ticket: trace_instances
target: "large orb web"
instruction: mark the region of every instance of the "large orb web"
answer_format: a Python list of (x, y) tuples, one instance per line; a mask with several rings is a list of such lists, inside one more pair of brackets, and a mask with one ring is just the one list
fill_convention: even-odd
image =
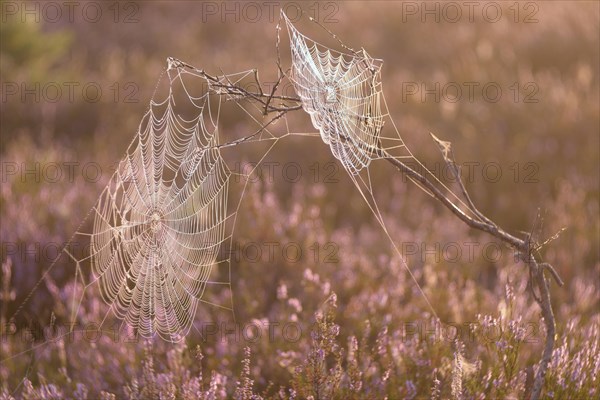
[(92, 272), (99, 285), (102, 297), (117, 317), (123, 319), (143, 337), (150, 337), (157, 334), (165, 340), (176, 342), (186, 336), (192, 325), (198, 304), (209, 282), (213, 268), (219, 263), (221, 245), (226, 239), (227, 201), (230, 172), (222, 159), (218, 145), (217, 127), (211, 125), (212, 117), (206, 119), (204, 114), (210, 114), (208, 96), (195, 98), (190, 96), (186, 105), (171, 93), (163, 103), (152, 103), (140, 126), (136, 141), (119, 164), (116, 171), (95, 207), (93, 230), (91, 238)]

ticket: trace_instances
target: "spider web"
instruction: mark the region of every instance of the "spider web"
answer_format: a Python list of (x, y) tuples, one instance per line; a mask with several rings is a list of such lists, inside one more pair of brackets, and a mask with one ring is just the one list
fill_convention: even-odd
[[(137, 343), (137, 338), (152, 339), (156, 337), (174, 343), (185, 339), (192, 329), (202, 337), (203, 333), (198, 327), (210, 313), (198, 316), (199, 304), (228, 313), (235, 320), (231, 268), (231, 242), (239, 211), (252, 174), (279, 141), (291, 133), (276, 135), (269, 129), (282, 115), (265, 122), (256, 115), (263, 110), (223, 90), (224, 85), (245, 85), (244, 80), (252, 76), (253, 70), (219, 76), (214, 80), (208, 79), (203, 71), (170, 57), (167, 67), (158, 80), (154, 95), (133, 139), (98, 199), (67, 243), (10, 318), (13, 322), (26, 310), (43, 284), (56, 294), (60, 290), (52, 279), (51, 271), (63, 268), (72, 272), (71, 295), (62, 299), (53, 311), (50, 326), (55, 324), (57, 314), (68, 318), (68, 331), (51, 334), (51, 340), (38, 342), (1, 360), (3, 364), (21, 356), (32, 356), (20, 384), (31, 372), (36, 360), (50, 345), (68, 337), (72, 340), (89, 340), (90, 332), (125, 338), (124, 343)], [(252, 134), (224, 143), (220, 142), (219, 123), (222, 105), (230, 100), (260, 127)], [(267, 148), (250, 171), (232, 172), (222, 153), (243, 143), (267, 143)], [(237, 204), (229, 205), (231, 181), (234, 174), (244, 177)], [(107, 306), (100, 321), (94, 319), (95, 313), (86, 307), (100, 297)], [(167, 94), (159, 100), (156, 92), (166, 87)]]
[[(212, 126), (206, 126), (203, 118), (207, 105), (207, 95), (192, 103), (198, 109), (190, 120), (175, 112), (175, 101), (170, 95), (163, 104), (152, 104), (144, 128), (139, 131), (135, 147), (127, 153), (93, 210), (94, 228), (90, 239), (93, 280), (98, 282), (103, 300), (110, 305), (116, 315), (138, 329), (143, 338), (157, 333), (167, 341), (179, 341), (189, 331), (199, 301), (210, 279), (212, 267), (227, 260), (219, 260), (219, 250), (226, 238), (228, 184), (230, 174), (217, 147), (218, 139), (216, 122), (211, 120)], [(158, 115), (154, 109), (162, 106), (165, 110)]]
[(361, 56), (348, 58), (341, 53), (317, 46), (315, 42), (307, 43), (308, 39), (298, 32), (284, 15), (291, 41), (292, 63), (290, 78), (302, 102), (303, 109), (310, 114), (313, 125), (319, 131), (324, 142), (329, 145), (333, 154), (343, 165), (348, 172), (355, 175), (368, 166), (375, 150), (379, 148), (379, 137), (384, 124), (384, 116), (381, 110), (381, 87), (380, 72), (381, 62), (372, 58), (363, 50)]
[[(324, 142), (329, 145), (332, 153), (341, 163), (383, 230), (405, 268), (421, 293), (433, 315), (439, 320), (438, 315), (400, 251), (389, 231), (375, 196), (370, 167), (373, 160), (388, 159), (411, 161), (428, 180), (435, 185), (464, 212), (481, 221), (479, 216), (471, 211), (467, 204), (420, 162), (407, 147), (390, 115), (381, 82), (382, 60), (372, 58), (364, 48), (357, 52), (347, 46), (330, 31), (312, 18), (308, 18), (333, 37), (346, 52), (337, 51), (315, 41), (299, 32), (282, 10), (281, 18), (286, 25), (290, 43), (292, 65), (288, 76), (301, 100), (303, 109), (310, 115), (312, 124), (319, 132)], [(384, 125), (389, 119), (392, 133), (384, 135)], [(418, 187), (431, 196), (430, 191), (409, 177)], [(438, 145), (445, 143), (434, 137)], [(444, 152), (445, 158), (448, 151), (447, 147)]]
[[(214, 109), (207, 92), (195, 97), (189, 92), (188, 85), (182, 77), (182, 70), (169, 60), (167, 75), (168, 94), (162, 101), (151, 100), (149, 109), (142, 119), (137, 133), (100, 196), (73, 236), (12, 317), (17, 316), (43, 280), (48, 279), (51, 270), (67, 257), (75, 264), (75, 281), (80, 285), (79, 296), (74, 295), (71, 301), (71, 328), (78, 322), (78, 311), (86, 291), (95, 286), (109, 309), (99, 325), (100, 330), (111, 312), (145, 339), (157, 335), (167, 341), (177, 342), (186, 336), (191, 327), (197, 307), (209, 285), (230, 285), (230, 281), (214, 281), (215, 271), (230, 263), (223, 250), (232, 236), (228, 221), (236, 214), (227, 212), (228, 190), (231, 173), (222, 157), (219, 142), (218, 122), (220, 103)], [(80, 241), (89, 242), (88, 246), (73, 246)], [(231, 310), (231, 306), (220, 306)]]

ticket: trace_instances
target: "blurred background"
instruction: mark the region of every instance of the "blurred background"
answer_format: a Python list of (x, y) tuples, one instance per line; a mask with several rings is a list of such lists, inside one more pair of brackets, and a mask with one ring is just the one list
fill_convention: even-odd
[[(562, 289), (552, 284), (552, 298), (561, 336), (583, 337), (565, 352), (572, 355), (597, 333), (599, 301), (599, 132), (599, 6), (597, 2), (474, 2), (471, 7), (459, 2), (202, 2), (180, 1), (126, 2), (79, 2), (71, 9), (60, 2), (2, 2), (0, 77), (2, 94), (0, 228), (5, 285), (8, 270), (12, 276), (2, 306), (4, 323), (47, 269), (54, 244), (66, 243), (94, 202), (135, 133), (170, 55), (215, 75), (257, 68), (266, 86), (276, 81), (276, 42), (280, 8), (311, 38), (335, 48), (338, 44), (323, 29), (299, 15), (298, 6), (353, 48), (364, 47), (372, 57), (383, 59), (382, 82), (390, 112), (404, 140), (419, 159), (439, 173), (443, 162), (428, 132), (452, 143), (458, 164), (463, 164), (467, 185), (478, 208), (510, 232), (520, 235), (533, 229), (541, 243), (563, 228), (567, 229), (540, 250), (545, 260), (553, 265), (567, 284)], [(319, 139), (294, 137), (279, 142), (268, 160), (279, 165), (252, 184), (242, 205), (234, 239), (243, 256), (234, 258), (231, 265), (237, 323), (259, 320), (299, 323), (303, 333), (300, 340), (205, 341), (201, 367), (226, 377), (223, 387), (233, 391), (248, 346), (253, 354), (251, 374), (256, 390), (278, 390), (289, 383), (300, 395), (307, 380), (302, 367), (316, 345), (309, 332), (333, 292), (338, 296), (334, 314), (344, 374), (339, 387), (350, 390), (353, 340), (374, 351), (373, 366), (356, 362), (363, 381), (356, 393), (378, 393), (401, 397), (430, 392), (434, 376), (441, 380), (441, 391), (450, 393), (455, 342), (443, 340), (410, 345), (399, 337), (404, 323), (430, 321), (430, 311), (345, 171)], [(376, 193), (393, 238), (408, 251), (405, 258), (442, 320), (460, 324), (500, 312), (498, 304), (508, 304), (506, 286), (516, 298), (515, 314), (538, 324), (539, 311), (526, 288), (527, 273), (509, 250), (461, 224), (450, 213), (392, 169), (375, 163), (372, 173)], [(41, 375), (68, 394), (81, 382), (91, 393), (110, 392), (125, 396), (127, 383), (143, 371), (143, 355), (133, 352), (113, 357), (121, 373), (109, 372), (111, 362), (99, 362), (93, 371), (73, 354), (66, 373), (54, 371), (58, 357), (50, 351), (38, 356), (37, 373), (29, 375), (34, 387), (46, 384)], [(461, 390), (500, 396), (526, 391), (527, 368), (536, 362), (541, 346), (539, 341), (521, 347), (515, 373), (493, 370), (502, 358), (478, 341), (467, 341), (463, 356), (478, 367)], [(299, 245), (303, 256), (291, 261), (279, 252), (256, 261), (244, 256), (245, 245), (271, 243)], [(221, 115), (222, 140), (248, 135), (257, 128), (231, 106)], [(46, 305), (68, 297), (42, 285), (26, 308), (29, 318), (47, 320), (53, 309)], [(257, 160), (263, 150), (240, 146), (228, 154), (232, 165)], [(287, 119), (291, 132), (314, 132), (308, 116), (299, 111)], [(53, 276), (61, 289), (67, 285), (74, 272), (63, 268)], [(289, 67), (289, 45), (283, 28), (280, 48), (284, 68)], [(2, 365), (3, 382), (17, 383), (10, 373), (27, 364)], [(300, 167), (300, 178), (290, 180), (283, 167), (292, 161)], [(26, 345), (3, 342), (3, 358)], [(560, 359), (549, 379), (560, 389)], [(331, 349), (324, 365), (337, 362), (335, 350)], [(543, 332), (537, 324), (533, 335), (541, 339)], [(275, 129), (284, 132), (289, 128), (281, 122)], [(186, 344), (192, 350), (200, 338)]]

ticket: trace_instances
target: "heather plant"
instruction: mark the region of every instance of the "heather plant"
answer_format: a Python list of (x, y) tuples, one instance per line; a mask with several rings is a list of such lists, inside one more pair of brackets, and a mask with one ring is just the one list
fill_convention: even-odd
[[(63, 356), (65, 365), (76, 366), (81, 353), (89, 350), (72, 348), (65, 354), (60, 345), (43, 352), (35, 383), (29, 379), (24, 382), (22, 398), (92, 398), (112, 395), (118, 398), (141, 399), (149, 398), (224, 399), (234, 392), (238, 398), (380, 398), (429, 398), (419, 393), (438, 393), (439, 398), (494, 398), (521, 397), (531, 383), (527, 359), (535, 358), (535, 351), (526, 345), (521, 321), (511, 313), (511, 289), (493, 314), (480, 315), (472, 324), (473, 331), (453, 342), (450, 334), (445, 341), (432, 329), (427, 333), (418, 333), (405, 326), (404, 330), (388, 327), (373, 329), (366, 312), (364, 321), (352, 329), (358, 334), (346, 338), (337, 321), (340, 317), (339, 301), (333, 293), (324, 298), (322, 303), (304, 311), (313, 312), (305, 319), (315, 321), (289, 351), (281, 351), (274, 357), (275, 365), (269, 365), (269, 349), (253, 344), (239, 349), (238, 363), (226, 372), (222, 367), (205, 375), (203, 365), (211, 346), (190, 348), (184, 342), (171, 347), (142, 342), (129, 349), (111, 340), (93, 345), (109, 357), (105, 361), (97, 359), (99, 366), (112, 359), (109, 368), (118, 368), (122, 372), (111, 379), (110, 390), (107, 386), (109, 369), (96, 376), (85, 373), (71, 375), (65, 371), (56, 373), (53, 367), (60, 364)], [(554, 393), (555, 397), (586, 398), (594, 395), (598, 369), (598, 347), (587, 343), (597, 343), (597, 322), (586, 326), (574, 319), (567, 328), (571, 333), (579, 329), (580, 334), (566, 335), (571, 341), (561, 343), (549, 369), (547, 393)], [(288, 371), (282, 375), (282, 380), (255, 384), (270, 369)], [(19, 342), (4, 340), (2, 354), (14, 354)], [(538, 336), (529, 336), (529, 324), (524, 334), (530, 339), (540, 340)], [(304, 284), (315, 284), (317, 277), (309, 276), (310, 281)], [(243, 345), (234, 341), (229, 343), (231, 348)], [(3, 374), (13, 379), (4, 367)], [(260, 369), (251, 367), (258, 362)]]
[(557, 348), (550, 366), (547, 387), (547, 397), (552, 398), (592, 398), (597, 397), (599, 391), (598, 378), (600, 370), (600, 362), (598, 358), (599, 335), (597, 322), (584, 328), (580, 327), (576, 328), (577, 324), (574, 320), (570, 320), (567, 325), (562, 341)]

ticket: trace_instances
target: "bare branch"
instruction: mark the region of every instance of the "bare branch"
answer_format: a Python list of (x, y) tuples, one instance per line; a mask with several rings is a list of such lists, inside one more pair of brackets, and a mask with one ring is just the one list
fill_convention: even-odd
[[(219, 95), (226, 95), (256, 101), (264, 107), (263, 115), (274, 112), (278, 113), (298, 110), (302, 108), (301, 101), (298, 97), (279, 95), (275, 94), (277, 89), (284, 76), (279, 64), (279, 76), (278, 80), (269, 94), (265, 94), (258, 79), (258, 71), (254, 69), (254, 77), (258, 85), (259, 92), (250, 91), (239, 85), (232, 82), (227, 75), (223, 73), (222, 76), (214, 76), (201, 69), (192, 66), (180, 60), (170, 57), (168, 58), (169, 68), (187, 68), (193, 71), (202, 77), (205, 78), (211, 88)], [(283, 102), (279, 105), (272, 105), (273, 100), (279, 100)]]

